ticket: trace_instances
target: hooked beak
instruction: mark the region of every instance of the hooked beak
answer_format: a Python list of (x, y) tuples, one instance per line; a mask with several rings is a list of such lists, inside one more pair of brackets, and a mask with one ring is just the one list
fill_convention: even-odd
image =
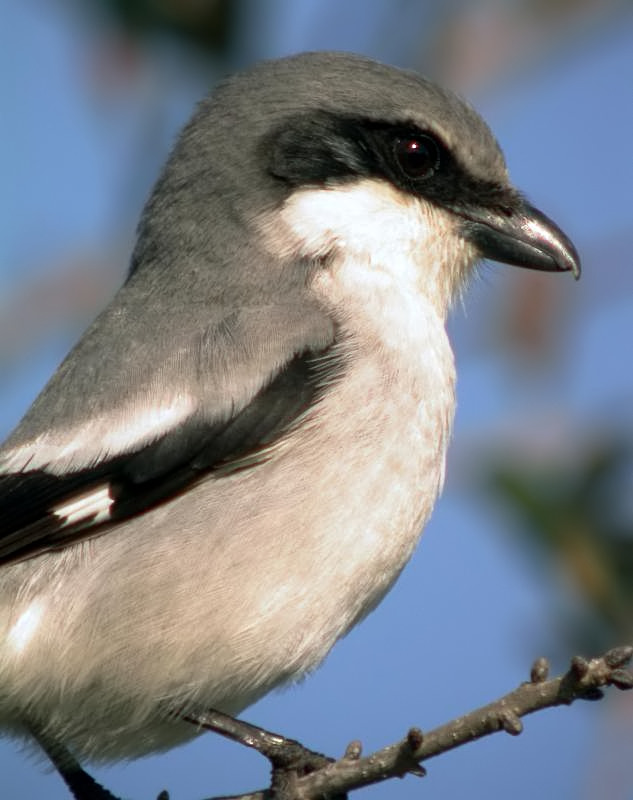
[(556, 272), (571, 271), (575, 279), (580, 278), (581, 268), (578, 252), (570, 240), (555, 223), (544, 214), (523, 200), (518, 200), (505, 212), (483, 208), (469, 209), (461, 214), (464, 220), (462, 230), (464, 237), (476, 246), (483, 258), (531, 269)]

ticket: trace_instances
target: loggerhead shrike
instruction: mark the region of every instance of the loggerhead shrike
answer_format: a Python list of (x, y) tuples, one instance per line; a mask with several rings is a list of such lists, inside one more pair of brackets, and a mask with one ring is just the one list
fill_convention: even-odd
[(219, 709), (234, 715), (271, 690), (316, 668), (335, 643), (379, 603), (409, 559), (441, 488), (454, 408), (454, 360), (444, 327), (448, 308), (482, 257), (539, 270), (579, 273), (579, 258), (570, 240), (511, 186), (501, 150), (479, 114), (453, 94), (414, 74), (343, 53), (308, 53), (258, 65), (225, 81), (201, 104), (180, 137), (144, 210), (126, 282), (58, 369), (0, 452), (0, 728), (10, 735), (57, 743), (78, 758), (104, 762), (162, 750), (195, 736), (198, 728), (168, 714), (175, 709)]

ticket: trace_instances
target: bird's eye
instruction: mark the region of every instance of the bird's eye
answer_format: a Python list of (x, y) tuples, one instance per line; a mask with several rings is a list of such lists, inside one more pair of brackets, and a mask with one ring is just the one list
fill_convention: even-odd
[(394, 143), (394, 153), (398, 164), (403, 173), (409, 178), (415, 180), (428, 178), (438, 169), (440, 162), (440, 151), (438, 145), (432, 137), (423, 134), (409, 137), (398, 137)]

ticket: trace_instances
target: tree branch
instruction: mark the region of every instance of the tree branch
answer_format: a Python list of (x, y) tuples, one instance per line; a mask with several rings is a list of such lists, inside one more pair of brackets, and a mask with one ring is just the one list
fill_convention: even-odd
[(188, 715), (189, 721), (258, 750), (270, 760), (272, 767), (272, 781), (269, 789), (218, 800), (341, 800), (350, 791), (409, 773), (421, 775), (426, 773), (419, 763), (499, 730), (517, 736), (523, 729), (521, 718), (538, 710), (569, 704), (579, 699), (596, 700), (603, 696), (602, 687), (611, 686), (624, 690), (633, 688), (633, 672), (624, 668), (633, 656), (633, 646), (614, 648), (601, 657), (588, 660), (581, 657), (573, 657), (568, 673), (548, 680), (549, 668), (546, 659), (539, 659), (533, 663), (530, 680), (497, 700), (424, 734), (418, 728), (412, 728), (404, 739), (361, 759), (361, 744), (355, 741), (349, 745), (343, 758), (333, 761), (306, 748), (298, 742), (214, 712), (197, 716)]

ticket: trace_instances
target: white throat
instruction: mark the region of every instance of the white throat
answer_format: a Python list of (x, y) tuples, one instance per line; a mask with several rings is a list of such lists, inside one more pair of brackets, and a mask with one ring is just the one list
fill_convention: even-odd
[(422, 295), (432, 304), (440, 317), (444, 319), (453, 298), (463, 283), (464, 277), (476, 256), (470, 245), (458, 234), (454, 215), (420, 197), (407, 193), (381, 179), (363, 179), (358, 181), (322, 187), (299, 189), (288, 198), (280, 210), (263, 218), (261, 225), (269, 251), (279, 256), (318, 259), (328, 256), (336, 262), (355, 263), (364, 273), (364, 280), (394, 282), (404, 291)]

